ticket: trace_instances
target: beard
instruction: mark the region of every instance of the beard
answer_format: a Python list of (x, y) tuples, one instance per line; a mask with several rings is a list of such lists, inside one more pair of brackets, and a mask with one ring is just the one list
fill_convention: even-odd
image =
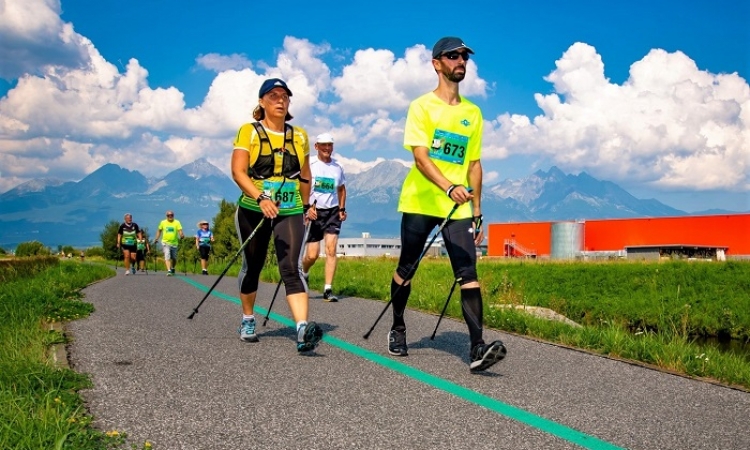
[[(455, 67), (451, 72), (445, 71), (444, 74), (449, 81), (457, 83), (461, 81), (465, 78), (466, 73), (465, 68), (459, 67)], [(459, 69), (463, 69), (460, 72)]]

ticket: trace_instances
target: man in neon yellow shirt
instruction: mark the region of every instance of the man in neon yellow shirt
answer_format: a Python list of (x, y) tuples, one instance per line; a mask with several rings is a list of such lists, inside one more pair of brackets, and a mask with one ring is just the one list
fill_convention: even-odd
[(404, 314), (411, 288), (410, 282), (415, 272), (428, 237), (434, 227), (442, 223), (455, 205), (459, 205), (443, 229), (442, 233), (455, 277), (461, 287), (462, 311), (469, 330), (470, 346), (470, 368), (471, 372), (482, 371), (504, 358), (506, 350), (501, 340), (486, 344), (483, 339), (483, 305), (476, 269), (476, 247), (484, 238), (481, 223), (482, 166), (480, 161), (483, 120), (481, 112), (477, 106), (459, 94), (459, 83), (464, 79), (469, 58), (475, 52), (456, 37), (446, 37), (439, 40), (433, 48), (432, 65), (438, 76), (438, 85), (436, 89), (414, 100), (409, 107), (404, 131), (404, 147), (413, 153), (414, 163), (403, 184), (398, 209), (402, 212), (401, 233), (402, 248), (398, 265), (391, 284), (391, 295), (393, 310), (393, 321), (389, 336), (389, 354), (396, 356), (407, 356), (406, 330)]
[(180, 239), (184, 238), (182, 227), (180, 222), (174, 218), (174, 214), (171, 210), (166, 212), (166, 219), (161, 221), (158, 227), (154, 242), (156, 244), (162, 235), (162, 247), (168, 276), (175, 275), (175, 270), (173, 264), (173, 259), (176, 266), (178, 245)]

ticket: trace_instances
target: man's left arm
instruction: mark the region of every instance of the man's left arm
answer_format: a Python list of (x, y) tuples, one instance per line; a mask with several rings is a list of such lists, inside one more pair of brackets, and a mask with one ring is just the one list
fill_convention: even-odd
[(470, 161), (468, 169), (468, 182), (473, 191), (473, 197), (472, 201), (475, 232), (475, 244), (477, 245), (482, 242), (484, 237), (482, 229), (481, 218), (481, 205), (482, 183), (483, 171), (480, 160), (473, 161)]
[(347, 213), (345, 209), (346, 199), (346, 188), (344, 184), (338, 186), (337, 190), (339, 210), (339, 217), (341, 221), (346, 220)]

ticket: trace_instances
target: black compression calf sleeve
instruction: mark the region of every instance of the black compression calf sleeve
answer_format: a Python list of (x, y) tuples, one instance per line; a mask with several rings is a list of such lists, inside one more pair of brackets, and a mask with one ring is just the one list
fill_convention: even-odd
[(404, 313), (411, 289), (411, 283), (402, 286), (394, 280), (392, 278), (391, 289), (391, 295), (393, 311), (393, 321), (392, 330), (398, 327), (405, 327), (404, 317)]
[(483, 342), (482, 336), (483, 328), (483, 317), (482, 300), (480, 288), (475, 288), (461, 289), (461, 298), (462, 310), (464, 318), (469, 330), (471, 345), (472, 349), (477, 344)]

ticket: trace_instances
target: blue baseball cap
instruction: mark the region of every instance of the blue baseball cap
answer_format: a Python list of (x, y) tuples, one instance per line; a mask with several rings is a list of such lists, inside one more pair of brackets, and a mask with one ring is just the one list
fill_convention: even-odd
[(433, 59), (439, 58), (442, 54), (453, 51), (461, 49), (466, 49), (467, 53), (474, 54), (474, 51), (469, 47), (464, 44), (463, 40), (457, 37), (444, 37), (437, 41), (433, 48), (432, 55)]
[(276, 87), (280, 87), (284, 89), (291, 98), (292, 94), (291, 91), (283, 80), (276, 78), (272, 78), (264, 81), (260, 88), (259, 93), (259, 98), (263, 97), (263, 96)]

